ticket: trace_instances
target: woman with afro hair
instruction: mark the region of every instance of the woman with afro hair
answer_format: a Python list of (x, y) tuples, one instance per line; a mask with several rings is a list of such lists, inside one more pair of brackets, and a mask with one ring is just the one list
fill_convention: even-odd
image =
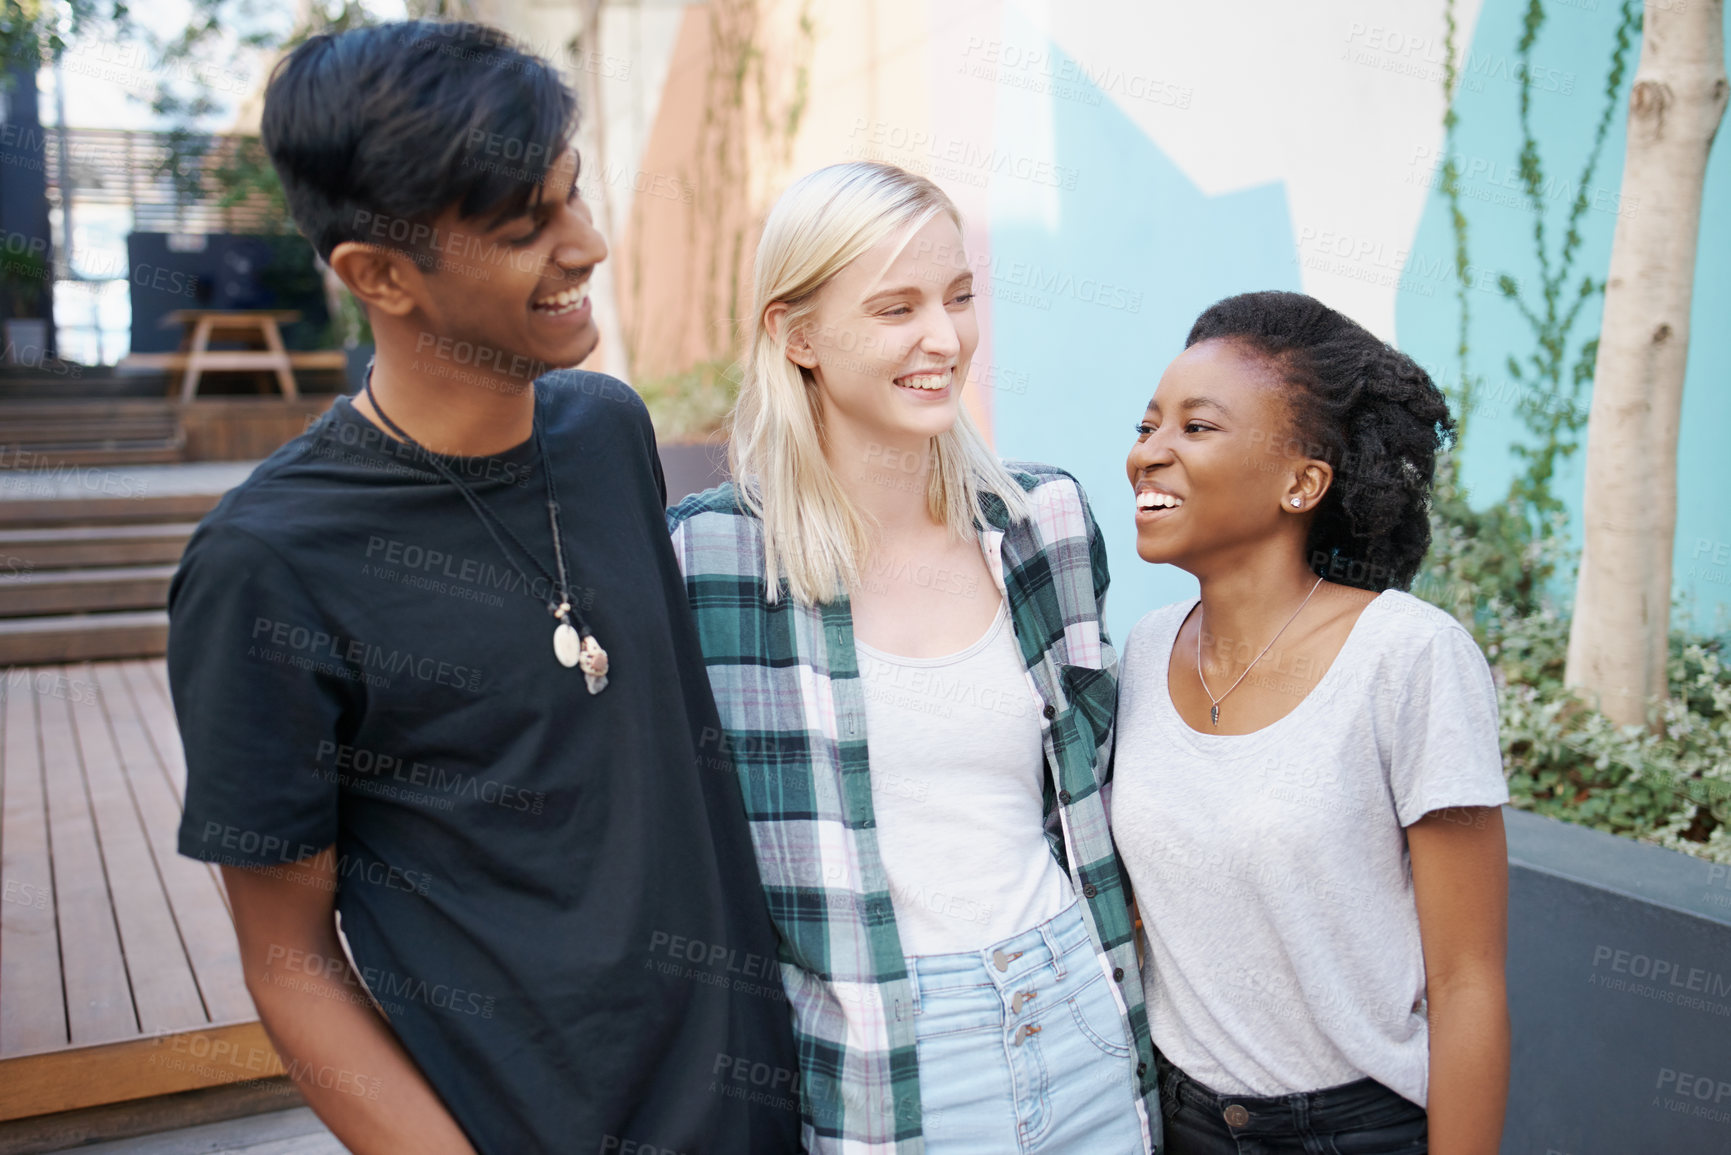
[(1170, 1155), (1265, 1152), (1494, 1154), (1506, 1101), (1509, 1037), (1505, 992), (1506, 854), (1499, 805), (1506, 801), (1491, 672), (1471, 636), (1453, 617), (1407, 593), (1429, 543), (1428, 501), (1437, 455), (1454, 433), (1444, 398), (1420, 366), (1341, 314), (1302, 294), (1262, 291), (1224, 299), (1201, 314), (1147, 407), (1127, 459), (1141, 559), (1178, 566), (1198, 578), (1201, 596), (1148, 613), (1129, 634), (1122, 663), (1112, 822), (1145, 927), (1144, 981)]

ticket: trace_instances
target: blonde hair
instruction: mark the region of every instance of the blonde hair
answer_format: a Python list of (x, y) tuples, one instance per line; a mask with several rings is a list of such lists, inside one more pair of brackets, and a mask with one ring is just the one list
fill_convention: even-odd
[[(787, 357), (788, 337), (811, 319), (819, 290), (850, 263), (896, 232), (918, 230), (940, 212), (961, 228), (960, 215), (948, 197), (931, 181), (891, 165), (852, 161), (818, 169), (784, 191), (769, 214), (756, 252), (752, 321), (737, 404), (729, 420), (729, 465), (740, 501), (762, 520), (767, 597), (775, 602), (783, 576), (796, 600), (806, 605), (830, 601), (859, 579), (870, 545), (870, 519), (851, 499), (823, 453), (822, 415), (813, 377)], [(1025, 494), (987, 444), (964, 408), (949, 431), (933, 437), (927, 496), (930, 514), (961, 538), (972, 538), (982, 492), (996, 493), (1016, 521), (1030, 516)], [(768, 309), (779, 302), (790, 306), (776, 335), (764, 323)]]

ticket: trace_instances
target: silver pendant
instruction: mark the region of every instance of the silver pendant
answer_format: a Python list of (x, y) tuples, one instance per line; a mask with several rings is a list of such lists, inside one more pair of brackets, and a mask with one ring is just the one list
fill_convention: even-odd
[(1213, 725), (1218, 726), (1219, 722), (1219, 707), (1217, 704), (1211, 706), (1211, 721)]
[(553, 646), (557, 659), (565, 668), (577, 667), (580, 657), (580, 641), (576, 630), (567, 622), (560, 622), (553, 634)]

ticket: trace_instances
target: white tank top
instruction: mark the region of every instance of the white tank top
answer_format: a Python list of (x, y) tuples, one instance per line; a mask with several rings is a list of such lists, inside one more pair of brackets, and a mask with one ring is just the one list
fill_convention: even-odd
[(944, 657), (924, 659), (887, 654), (855, 639), (864, 697), (876, 832), (904, 955), (933, 955), (975, 950), (1024, 931), (1059, 913), (1075, 897), (1043, 834), (1044, 755), (1039, 707), (1003, 603), (985, 635), (966, 649)]

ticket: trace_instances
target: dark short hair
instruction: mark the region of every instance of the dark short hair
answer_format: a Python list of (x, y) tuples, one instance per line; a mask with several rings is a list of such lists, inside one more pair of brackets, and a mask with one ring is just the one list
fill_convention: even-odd
[(1438, 454), (1452, 442), (1454, 428), (1444, 396), (1420, 365), (1347, 317), (1304, 294), (1266, 290), (1227, 298), (1206, 309), (1189, 332), (1185, 347), (1216, 338), (1239, 344), (1272, 369), (1285, 387), (1296, 438), (1308, 456), (1329, 462), (1335, 477), (1311, 524), (1306, 560), (1312, 571), (1347, 585), (1376, 590), (1410, 587), (1430, 544), (1429, 499)]
[(464, 219), (485, 218), (489, 228), (528, 211), (538, 200), (547, 171), (564, 153), (577, 124), (577, 98), (546, 61), (520, 49), (500, 30), (476, 23), (409, 21), (311, 37), (276, 65), (266, 91), (261, 127), (263, 142), (284, 188), (294, 222), (324, 259), (343, 241), (367, 241), (401, 249), (430, 267), (426, 226), (453, 205)]

